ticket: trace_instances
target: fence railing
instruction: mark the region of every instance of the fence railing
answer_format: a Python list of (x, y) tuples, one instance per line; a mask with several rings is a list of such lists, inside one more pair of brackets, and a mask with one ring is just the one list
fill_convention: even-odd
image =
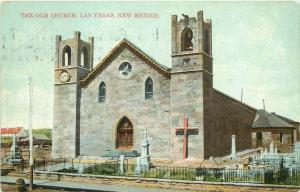
[[(185, 180), (196, 181), (194, 180), (224, 182), (236, 182), (259, 183), (277, 184), (296, 185), (300, 185), (300, 168), (278, 168), (266, 169), (261, 168), (257, 169), (236, 169), (214, 168), (203, 168), (163, 166), (150, 166), (150, 170), (140, 165), (140, 171), (137, 173), (135, 164), (129, 164), (126, 160), (123, 166), (120, 166), (119, 162), (116, 160), (103, 163), (74, 163), (72, 160), (62, 159), (49, 160), (45, 159), (39, 159), (34, 161), (34, 170), (47, 171), (69, 173), (91, 174), (96, 175), (125, 176), (134, 177), (155, 178), (164, 179)], [(123, 171), (119, 168), (123, 167)]]

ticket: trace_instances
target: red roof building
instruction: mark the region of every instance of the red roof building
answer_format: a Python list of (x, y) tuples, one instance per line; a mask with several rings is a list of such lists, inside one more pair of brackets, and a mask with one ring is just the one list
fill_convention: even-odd
[(0, 131), (0, 135), (3, 136), (10, 136), (14, 135), (21, 136), (25, 136), (27, 135), (24, 129), (22, 128), (24, 127), (15, 127), (13, 128), (1, 128)]

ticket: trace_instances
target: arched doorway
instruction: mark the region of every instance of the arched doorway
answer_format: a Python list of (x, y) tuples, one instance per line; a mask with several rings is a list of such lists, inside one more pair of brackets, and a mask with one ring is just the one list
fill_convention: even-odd
[(132, 149), (133, 143), (133, 128), (132, 124), (128, 118), (127, 117), (123, 117), (120, 121), (117, 127), (117, 131), (116, 148), (119, 149)]
[(262, 147), (262, 132), (257, 132), (256, 135), (256, 147)]

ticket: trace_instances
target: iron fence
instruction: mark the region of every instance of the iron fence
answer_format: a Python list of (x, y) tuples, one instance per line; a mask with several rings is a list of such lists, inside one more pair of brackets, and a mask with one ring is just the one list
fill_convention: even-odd
[(137, 166), (134, 164), (130, 164), (126, 160), (122, 167), (117, 160), (108, 161), (103, 163), (74, 163), (73, 160), (61, 159), (36, 159), (34, 162), (34, 170), (70, 173), (74, 173), (98, 175), (117, 176), (140, 177), (147, 178), (170, 179), (178, 180), (203, 181), (230, 182), (260, 183), (273, 184), (300, 185), (300, 168), (283, 168), (283, 167), (268, 169), (270, 168), (248, 169), (236, 169), (214, 168), (205, 168), (163, 166), (153, 166), (147, 167), (139, 166), (139, 171), (137, 171)]

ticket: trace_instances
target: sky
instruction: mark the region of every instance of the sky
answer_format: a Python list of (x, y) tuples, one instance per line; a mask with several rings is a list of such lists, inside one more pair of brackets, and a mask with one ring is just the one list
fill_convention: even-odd
[[(263, 108), (263, 98), (267, 111), (277, 113), (300, 122), (300, 5), (294, 2), (7, 2), (1, 4), (1, 81), (0, 106), (1, 116), (0, 127), (12, 127), (19, 126), (28, 127), (29, 96), (29, 89), (28, 76), (33, 77), (33, 128), (52, 128), (53, 118), (53, 93), (55, 35), (62, 35), (62, 39), (73, 38), (74, 31), (80, 31), (83, 41), (92, 35), (95, 39), (94, 60), (94, 67), (109, 51), (117, 42), (124, 38), (128, 39), (161, 64), (171, 67), (171, 15), (177, 14), (180, 19), (183, 13), (195, 18), (198, 10), (203, 10), (205, 19), (211, 18), (212, 22), (212, 36), (214, 87), (228, 95), (240, 100), (242, 87), (243, 89), (243, 102), (256, 108)], [(133, 15), (137, 13), (150, 13), (158, 16), (158, 18), (136, 18), (132, 17), (122, 18), (117, 17), (121, 13), (129, 13)], [(77, 18), (54, 18), (50, 16), (54, 13), (75, 13)], [(97, 18), (93, 16), (94, 13), (113, 14), (114, 18), (105, 17)], [(32, 18), (24, 17), (25, 13), (32, 13)], [(80, 17), (90, 14), (92, 17)]]

